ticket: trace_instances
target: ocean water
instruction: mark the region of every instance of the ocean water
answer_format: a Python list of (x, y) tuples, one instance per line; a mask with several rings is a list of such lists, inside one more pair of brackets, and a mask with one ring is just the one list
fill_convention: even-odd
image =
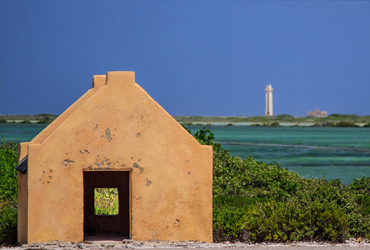
[[(270, 163), (274, 162), (278, 163), (283, 167), (296, 172), (303, 177), (325, 178), (328, 179), (341, 179), (345, 184), (350, 184), (354, 178), (360, 178), (364, 175), (370, 177), (370, 128), (327, 128), (305, 127), (261, 127), (239, 126), (212, 126), (208, 127), (215, 136), (215, 141), (220, 142), (225, 149), (229, 150), (232, 155), (244, 158), (252, 157), (259, 161)], [(203, 126), (188, 126), (193, 134)]]
[(7, 141), (13, 141), (18, 143), (21, 142), (28, 142), (30, 141), (48, 125), (49, 124), (26, 124), (6, 123), (4, 124), (0, 124), (0, 139), (3, 138)]
[[(224, 148), (230, 151), (232, 155), (244, 158), (252, 157), (259, 161), (270, 163), (274, 162), (278, 163), (283, 167), (296, 172), (303, 177), (310, 177), (332, 179), (340, 179), (347, 184), (351, 183), (354, 178), (359, 178), (363, 176), (370, 176), (370, 128), (326, 128), (304, 127), (261, 127), (239, 126), (210, 126), (209, 128), (215, 136), (215, 140), (221, 143)], [(47, 126), (46, 124), (0, 124), (0, 136), (6, 140), (18, 142), (29, 141)], [(193, 134), (204, 126), (187, 126)]]

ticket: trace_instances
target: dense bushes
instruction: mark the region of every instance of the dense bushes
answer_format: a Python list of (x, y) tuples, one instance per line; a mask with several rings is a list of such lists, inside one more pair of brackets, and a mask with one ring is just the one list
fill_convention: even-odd
[(17, 144), (10, 142), (4, 142), (4, 139), (0, 145), (0, 247), (4, 244), (11, 244), (16, 242), (17, 231), (17, 172), (15, 168), (17, 163)]
[(349, 121), (342, 121), (337, 123), (336, 122), (335, 127), (359, 127), (359, 125), (358, 125), (353, 122)]
[(360, 126), (351, 121), (341, 121), (336, 123), (327, 121), (328, 122), (321, 122), (313, 124), (312, 127), (358, 127)]
[(214, 143), (214, 136), (209, 130), (203, 129), (195, 133), (195, 137), (202, 144), (212, 145), (214, 150), (214, 181), (213, 185), (214, 203), (214, 223), (213, 228), (215, 241), (246, 241), (259, 242), (263, 241), (282, 242), (304, 240), (324, 240), (338, 242), (342, 242), (349, 237), (370, 237), (370, 178), (355, 179), (350, 186), (346, 186), (339, 180), (311, 179), (301, 178), (295, 173), (281, 167), (277, 164), (268, 164), (256, 161), (252, 158), (244, 159), (231, 156), (228, 151), (222, 149), (220, 144)]
[(347, 239), (347, 218), (344, 212), (336, 209), (335, 205), (327, 201), (321, 202), (316, 201), (311, 203), (307, 206), (293, 200), (286, 202), (277, 202), (273, 200), (264, 200), (241, 197), (232, 197), (222, 196), (220, 197), (215, 197), (214, 207), (214, 236), (216, 241), (222, 241), (227, 240), (232, 241), (236, 240), (257, 242), (266, 241), (280, 242), (310, 240), (324, 240), (337, 241), (341, 242)]

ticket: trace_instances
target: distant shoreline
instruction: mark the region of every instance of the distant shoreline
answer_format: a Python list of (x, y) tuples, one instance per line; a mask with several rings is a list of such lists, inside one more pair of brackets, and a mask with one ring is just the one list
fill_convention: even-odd
[[(233, 123), (227, 122), (195, 122), (197, 121), (193, 122), (192, 126), (205, 126), (209, 125), (214, 126), (227, 126), (231, 124), (233, 125), (231, 126), (249, 126), (253, 125), (258, 124), (261, 126), (263, 126), (263, 122), (231, 122)], [(279, 126), (284, 127), (289, 127), (293, 126), (300, 127), (309, 127), (315, 124), (314, 122), (308, 123), (287, 122), (286, 122), (281, 122), (283, 123), (279, 123)], [(362, 127), (367, 123), (354, 123), (357, 125), (361, 127)], [(190, 125), (191, 124), (181, 123), (180, 121), (180, 124), (186, 125)]]
[[(346, 123), (361, 127), (370, 125), (370, 115), (366, 116), (362, 116), (347, 114), (342, 115), (340, 114), (331, 114), (326, 117), (315, 117), (311, 116), (301, 117), (294, 117), (287, 114), (272, 116), (252, 116), (248, 117), (244, 116), (173, 116), (180, 124), (187, 125), (192, 125), (231, 126), (274, 126), (274, 124), (278, 126), (288, 127), (292, 126), (299, 127), (305, 127), (314, 125), (326, 127), (330, 127), (334, 124), (339, 123)], [(0, 115), (0, 123), (32, 123), (30, 124), (41, 123), (46, 124), (50, 123), (58, 117), (57, 115), (47, 114), (40, 114), (38, 115)]]

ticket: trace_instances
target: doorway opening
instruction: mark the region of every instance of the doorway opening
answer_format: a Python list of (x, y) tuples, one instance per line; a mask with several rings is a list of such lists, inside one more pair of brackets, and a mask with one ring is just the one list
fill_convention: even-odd
[(130, 171), (83, 171), (84, 191), (84, 240), (119, 240), (128, 239), (130, 235)]

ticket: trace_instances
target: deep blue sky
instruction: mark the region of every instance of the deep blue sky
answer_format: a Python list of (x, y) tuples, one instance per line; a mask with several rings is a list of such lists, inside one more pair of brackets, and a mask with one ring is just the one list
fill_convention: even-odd
[(60, 114), (90, 88), (93, 75), (104, 74), (108, 71), (136, 71), (136, 81), (161, 105), (172, 115), (236, 115), (251, 116), (264, 114), (265, 86), (270, 83), (274, 89), (274, 115), (287, 113), (296, 116), (305, 116), (307, 111), (317, 108), (332, 113), (370, 115), (370, 1), (138, 1), (67, 1), (0, 0), (0, 114), (32, 114), (47, 113)]

